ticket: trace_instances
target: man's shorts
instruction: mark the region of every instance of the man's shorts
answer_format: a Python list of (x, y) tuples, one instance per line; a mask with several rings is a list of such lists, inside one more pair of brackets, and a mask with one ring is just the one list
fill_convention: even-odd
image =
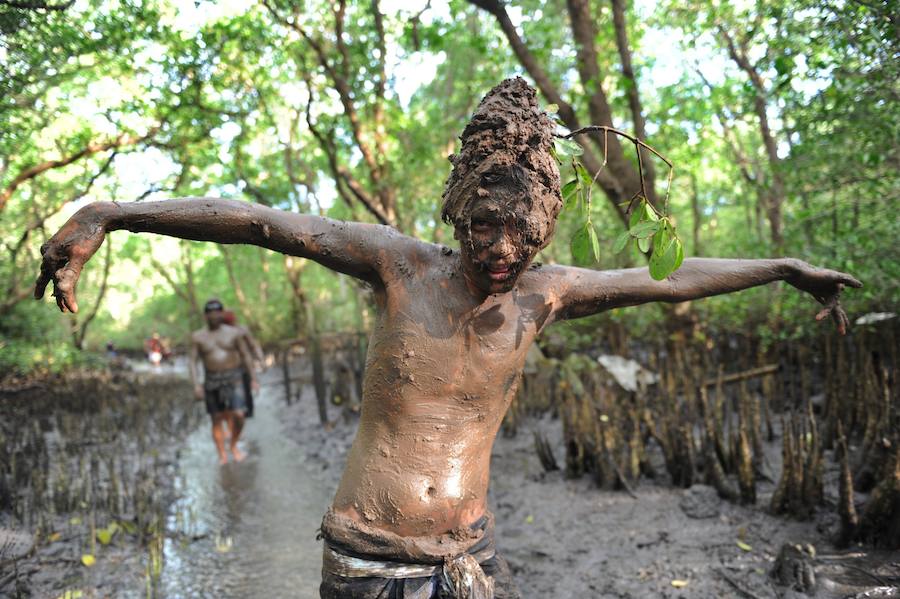
[(227, 411), (247, 411), (247, 400), (242, 377), (242, 369), (238, 368), (216, 372), (207, 372), (204, 384), (205, 400), (207, 412), (212, 415)]

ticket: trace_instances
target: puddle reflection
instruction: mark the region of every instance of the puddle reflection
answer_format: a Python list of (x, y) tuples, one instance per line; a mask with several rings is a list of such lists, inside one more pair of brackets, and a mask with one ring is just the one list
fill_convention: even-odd
[(164, 565), (160, 586), (162, 597), (240, 597), (285, 596), (314, 599), (318, 597), (321, 561), (321, 544), (315, 540), (316, 530), (331, 498), (331, 489), (321, 488), (303, 461), (303, 451), (284, 435), (278, 413), (281, 407), (274, 398), (264, 396), (258, 400), (256, 417), (248, 421), (241, 446), (248, 455), (244, 462), (217, 466), (208, 423), (192, 433), (180, 458), (180, 469), (176, 486), (178, 497), (169, 516)]

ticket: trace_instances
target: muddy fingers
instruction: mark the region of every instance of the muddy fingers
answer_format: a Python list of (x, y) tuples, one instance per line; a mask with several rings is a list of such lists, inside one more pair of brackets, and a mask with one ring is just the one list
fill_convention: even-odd
[(61, 311), (68, 312), (77, 313), (77, 303), (75, 293), (76, 284), (83, 266), (83, 262), (73, 259), (63, 267), (56, 271), (54, 278), (54, 294)]
[(825, 305), (816, 315), (815, 319), (819, 321), (823, 320), (830, 315), (834, 321), (840, 334), (845, 335), (849, 325), (849, 320), (844, 310), (840, 305), (840, 294), (845, 285), (839, 283), (838, 291), (825, 301), (820, 298), (816, 298)]

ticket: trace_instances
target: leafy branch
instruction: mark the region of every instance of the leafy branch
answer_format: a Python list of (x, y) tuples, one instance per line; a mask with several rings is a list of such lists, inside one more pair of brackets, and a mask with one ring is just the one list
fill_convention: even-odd
[[(565, 210), (580, 210), (586, 220), (571, 238), (571, 250), (576, 261), (583, 264), (598, 261), (600, 256), (599, 240), (592, 219), (591, 203), (593, 187), (608, 160), (608, 139), (611, 134), (627, 139), (634, 145), (638, 165), (640, 188), (627, 203), (626, 212), (630, 215), (628, 229), (615, 240), (613, 250), (618, 253), (627, 247), (635, 246), (644, 254), (650, 253), (649, 268), (651, 276), (656, 280), (663, 280), (679, 268), (684, 258), (684, 247), (675, 230), (674, 221), (669, 213), (669, 195), (675, 167), (666, 157), (640, 139), (625, 132), (608, 126), (587, 126), (563, 135), (557, 135), (554, 148), (557, 161), (562, 165), (562, 156), (570, 159), (575, 177), (562, 186), (562, 193)], [(650, 152), (663, 161), (669, 169), (662, 211), (648, 200), (642, 149)], [(576, 136), (596, 132), (603, 132), (603, 161), (600, 169), (592, 177), (578, 158), (583, 152), (581, 145), (571, 140)]]

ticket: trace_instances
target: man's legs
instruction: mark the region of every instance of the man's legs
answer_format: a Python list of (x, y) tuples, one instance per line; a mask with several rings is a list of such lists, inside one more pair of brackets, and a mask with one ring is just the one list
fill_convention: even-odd
[(237, 446), (238, 441), (242, 432), (245, 420), (244, 412), (240, 411), (226, 411), (230, 432), (230, 449), (232, 454), (237, 462), (241, 461), (246, 457)]
[(225, 448), (225, 432), (223, 424), (227, 419), (227, 412), (218, 412), (211, 414), (212, 424), (212, 435), (219, 458), (219, 464), (227, 464), (227, 456)]

